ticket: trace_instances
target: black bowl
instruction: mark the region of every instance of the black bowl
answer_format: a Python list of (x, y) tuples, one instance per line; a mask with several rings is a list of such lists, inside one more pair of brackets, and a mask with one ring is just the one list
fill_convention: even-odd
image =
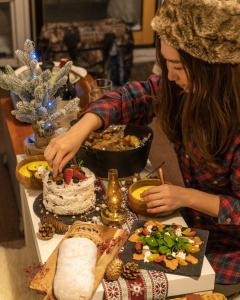
[(108, 170), (113, 168), (118, 170), (119, 178), (131, 176), (135, 173), (139, 173), (145, 168), (147, 161), (153, 137), (153, 132), (151, 128), (146, 126), (137, 126), (130, 124), (125, 127), (125, 135), (135, 135), (141, 139), (145, 138), (145, 142), (141, 146), (134, 149), (123, 151), (108, 151), (82, 146), (80, 148), (76, 155), (77, 159), (83, 160), (85, 166), (95, 173), (96, 176), (104, 178), (108, 178)]

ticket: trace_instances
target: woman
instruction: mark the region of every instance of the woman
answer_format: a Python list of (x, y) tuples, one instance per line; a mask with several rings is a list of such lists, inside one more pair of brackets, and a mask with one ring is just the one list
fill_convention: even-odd
[(186, 187), (163, 185), (144, 192), (143, 195), (150, 213), (161, 212), (181, 208), (189, 226), (199, 227), (210, 231), (207, 253), (208, 258), (216, 273), (216, 290), (221, 291), (228, 295), (238, 292), (240, 288), (240, 125), (240, 4), (238, 0), (165, 0), (162, 6), (152, 22), (152, 27), (157, 33), (157, 58), (162, 70), (161, 79), (153, 74), (146, 82), (128, 83), (123, 87), (106, 95), (101, 99), (93, 103), (83, 112), (81, 120), (64, 135), (52, 140), (45, 152), (45, 157), (52, 166), (56, 175), (72, 157), (90, 132), (114, 123), (123, 123), (148, 124), (156, 114), (164, 131), (174, 145)]

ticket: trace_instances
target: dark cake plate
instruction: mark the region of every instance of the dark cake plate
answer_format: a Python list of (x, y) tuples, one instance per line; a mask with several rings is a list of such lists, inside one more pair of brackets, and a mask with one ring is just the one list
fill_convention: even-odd
[(73, 215), (57, 215), (45, 209), (43, 202), (43, 196), (42, 192), (39, 196), (38, 195), (34, 201), (33, 206), (34, 213), (40, 218), (44, 216), (45, 215), (51, 215), (58, 219), (59, 220), (63, 221), (66, 225), (70, 225), (74, 223), (74, 222), (78, 220), (84, 222), (96, 222), (100, 215), (101, 210), (102, 206), (104, 206), (106, 201), (104, 200), (106, 199), (104, 195), (105, 194), (103, 188), (99, 185), (98, 184), (95, 188), (96, 199), (96, 203), (94, 207), (87, 212), (83, 214)]

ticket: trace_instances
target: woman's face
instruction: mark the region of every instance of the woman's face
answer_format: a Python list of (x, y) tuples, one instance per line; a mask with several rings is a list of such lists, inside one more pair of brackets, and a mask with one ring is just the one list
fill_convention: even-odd
[(188, 90), (188, 81), (187, 74), (184, 68), (180, 58), (179, 52), (175, 49), (167, 44), (164, 40), (161, 40), (161, 54), (166, 61), (166, 63), (168, 71), (168, 79), (171, 81), (175, 81), (176, 84), (186, 91)]

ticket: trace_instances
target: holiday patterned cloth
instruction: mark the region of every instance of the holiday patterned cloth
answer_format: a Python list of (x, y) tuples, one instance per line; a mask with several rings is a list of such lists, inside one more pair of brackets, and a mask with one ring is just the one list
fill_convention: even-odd
[[(129, 280), (125, 279), (121, 277), (116, 281), (107, 281), (103, 278), (102, 282), (104, 289), (104, 300), (130, 300), (155, 299), (161, 300), (166, 299), (168, 291), (168, 286), (167, 279), (165, 273), (157, 271), (153, 271), (145, 270), (141, 269), (141, 275), (135, 279)], [(128, 217), (125, 223), (122, 228), (130, 232), (132, 225), (135, 220), (138, 220), (138, 216), (127, 208), (127, 196), (128, 192), (127, 188), (122, 187), (123, 192), (122, 197), (122, 205), (128, 212)]]
[(141, 276), (133, 280), (127, 280), (121, 277), (116, 281), (111, 281), (109, 282), (105, 280), (102, 281), (105, 293), (105, 300), (129, 300), (127, 299), (135, 300), (152, 299), (156, 299), (161, 300), (166, 299), (167, 295), (168, 287), (166, 277), (164, 273), (157, 271), (153, 271), (141, 270)]

